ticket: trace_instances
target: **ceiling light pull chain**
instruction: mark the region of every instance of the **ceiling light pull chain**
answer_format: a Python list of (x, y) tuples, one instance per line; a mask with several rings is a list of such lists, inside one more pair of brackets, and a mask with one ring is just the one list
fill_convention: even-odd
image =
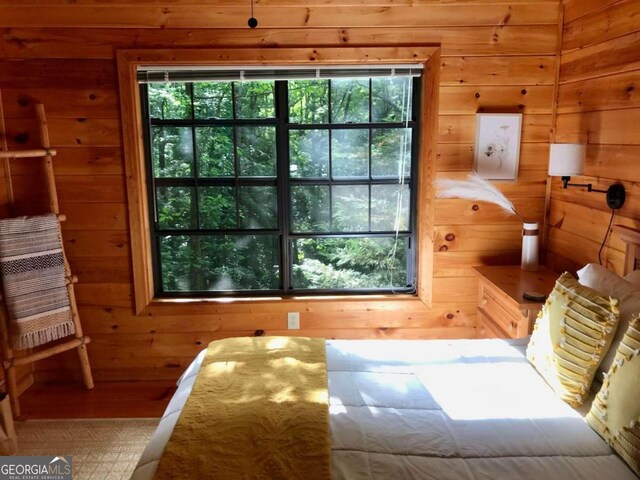
[(258, 21), (254, 16), (254, 0), (251, 0), (251, 18), (249, 18), (248, 22), (248, 26), (252, 29), (257, 27), (258, 25)]

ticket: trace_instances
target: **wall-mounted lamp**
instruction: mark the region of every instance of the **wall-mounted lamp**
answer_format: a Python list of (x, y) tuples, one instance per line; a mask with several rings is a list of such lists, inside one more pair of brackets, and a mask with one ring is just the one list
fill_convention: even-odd
[(572, 175), (583, 175), (586, 156), (586, 145), (578, 144), (550, 144), (549, 176), (560, 176), (563, 183), (563, 189), (570, 186), (587, 188), (587, 191), (594, 192), (606, 193), (607, 204), (610, 209), (620, 209), (624, 204), (626, 196), (625, 190), (623, 185), (619, 183), (611, 185), (607, 190), (595, 189), (591, 183), (583, 184), (569, 183)]

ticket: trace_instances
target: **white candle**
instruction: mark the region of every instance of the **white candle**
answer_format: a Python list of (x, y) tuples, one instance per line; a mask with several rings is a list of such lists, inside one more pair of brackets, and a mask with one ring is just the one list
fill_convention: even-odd
[(538, 270), (538, 233), (539, 227), (538, 222), (525, 222), (523, 225), (523, 230), (522, 249), (521, 266), (522, 270), (530, 271), (534, 271)]

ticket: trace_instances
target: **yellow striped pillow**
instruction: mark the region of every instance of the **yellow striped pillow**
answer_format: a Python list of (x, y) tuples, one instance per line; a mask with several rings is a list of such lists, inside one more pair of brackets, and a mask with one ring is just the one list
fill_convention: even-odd
[(617, 300), (607, 296), (603, 296), (594, 290), (581, 285), (568, 273), (564, 273), (557, 281), (555, 287), (537, 318), (531, 338), (527, 348), (527, 358), (560, 397), (574, 407), (583, 404), (587, 396), (597, 368), (609, 349), (617, 327), (619, 316)]
[(640, 318), (636, 318), (630, 322), (628, 329), (619, 345), (612, 365), (605, 377), (602, 387), (593, 402), (591, 409), (586, 418), (589, 424), (627, 463), (636, 473), (640, 476), (640, 404), (639, 400), (640, 394)]

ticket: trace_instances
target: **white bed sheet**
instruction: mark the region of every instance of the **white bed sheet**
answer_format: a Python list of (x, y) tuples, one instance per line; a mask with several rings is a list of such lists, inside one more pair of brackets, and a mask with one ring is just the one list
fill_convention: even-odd
[[(435, 479), (440, 480), (488, 480), (511, 479), (536, 480), (624, 480), (638, 478), (626, 465), (590, 428), (579, 413), (557, 398), (523, 356), (527, 340), (432, 340), (418, 341), (360, 340), (338, 341), (327, 341), (327, 365), (329, 386), (333, 473), (333, 480)], [(204, 355), (202, 351), (179, 380), (179, 386), (131, 478), (135, 480), (152, 480), (163, 451), (192, 387)]]

